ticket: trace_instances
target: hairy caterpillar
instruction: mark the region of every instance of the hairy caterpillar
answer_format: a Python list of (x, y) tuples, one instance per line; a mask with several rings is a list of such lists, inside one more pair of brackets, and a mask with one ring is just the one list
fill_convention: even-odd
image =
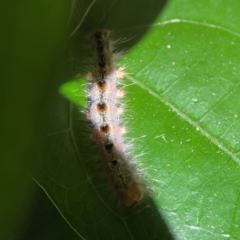
[(116, 55), (114, 47), (114, 43), (111, 39), (111, 31), (107, 29), (102, 29), (94, 32), (89, 38), (92, 57), (91, 65), (92, 65), (91, 73), (87, 75), (89, 81), (88, 92), (88, 99), (89, 101), (87, 113), (87, 117), (91, 121), (93, 128), (93, 139), (97, 146), (104, 170), (108, 178), (110, 184), (121, 203), (127, 208), (132, 207), (142, 200), (144, 196), (143, 188), (131, 164), (131, 160), (126, 152), (126, 148), (123, 142), (122, 135), (124, 131), (120, 125), (119, 116), (121, 112), (119, 105), (118, 99), (124, 95), (123, 91), (117, 89), (118, 80), (123, 75), (122, 70), (117, 71), (115, 67), (115, 61)]

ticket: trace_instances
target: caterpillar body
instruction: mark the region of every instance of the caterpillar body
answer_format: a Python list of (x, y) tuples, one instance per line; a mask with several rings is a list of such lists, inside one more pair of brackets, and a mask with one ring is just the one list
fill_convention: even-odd
[(87, 79), (89, 80), (88, 91), (88, 99), (89, 101), (87, 113), (87, 117), (91, 121), (93, 129), (92, 137), (97, 146), (102, 164), (106, 175), (110, 184), (116, 195), (124, 207), (128, 208), (132, 207), (142, 200), (144, 196), (143, 188), (135, 171), (131, 164), (131, 160), (126, 152), (126, 147), (122, 139), (123, 129), (120, 125), (120, 120), (119, 116), (121, 112), (121, 108), (119, 106), (119, 98), (125, 94), (117, 88), (119, 78), (121, 78), (123, 74), (122, 70), (117, 71), (115, 67), (115, 61), (116, 55), (114, 47), (114, 43), (111, 39), (111, 31), (107, 29), (102, 29), (94, 32), (89, 38), (92, 57), (91, 63), (92, 67), (91, 72), (87, 74)]

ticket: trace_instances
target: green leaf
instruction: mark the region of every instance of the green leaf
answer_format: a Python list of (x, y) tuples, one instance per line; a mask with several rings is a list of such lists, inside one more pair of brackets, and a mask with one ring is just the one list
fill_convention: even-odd
[[(240, 218), (240, 199), (239, 142), (240, 138), (239, 75), (240, 46), (238, 45), (239, 35), (239, 15), (236, 9), (240, 8), (240, 3), (236, 0), (229, 1), (226, 6), (225, 1), (174, 1), (168, 3), (153, 23), (154, 17), (142, 20), (139, 24), (134, 23), (124, 26), (119, 25), (114, 29), (116, 36), (127, 36), (130, 41), (120, 45), (129, 49), (118, 63), (120, 67), (124, 66), (128, 74), (124, 78), (125, 89), (126, 121), (128, 132), (127, 139), (134, 139), (134, 145), (131, 156), (143, 155), (137, 158), (137, 162), (144, 175), (145, 182), (149, 189), (147, 196), (141, 204), (132, 209), (123, 209), (114, 199), (109, 189), (97, 159), (95, 146), (90, 140), (89, 126), (84, 119), (84, 113), (80, 112), (86, 103), (84, 88), (87, 82), (73, 81), (66, 84), (59, 91), (73, 103), (63, 105), (65, 112), (58, 115), (58, 122), (50, 123), (51, 134), (47, 137), (40, 161), (40, 168), (43, 174), (37, 181), (43, 188), (69, 224), (82, 238), (89, 239), (171, 239), (170, 230), (177, 239), (237, 239), (240, 234), (239, 222)], [(98, 5), (96, 4), (86, 21), (87, 23), (96, 21), (93, 17)], [(94, 24), (82, 25), (83, 33)], [(122, 9), (114, 1), (110, 9)], [(114, 12), (109, 11), (109, 19), (117, 19), (119, 15), (114, 18)], [(130, 35), (137, 37), (131, 40)], [(145, 8), (153, 6), (149, 3)], [(116, 23), (110, 23), (111, 28)]]
[(0, 239), (15, 239), (20, 237), (18, 231), (24, 224), (28, 216), (33, 194), (33, 186), (35, 185), (30, 176), (30, 172), (35, 170), (36, 155), (39, 153), (42, 146), (43, 131), (36, 126), (41, 112), (41, 104), (46, 100), (46, 92), (51, 84), (51, 76), (54, 71), (53, 67), (59, 60), (59, 52), (62, 51), (66, 36), (67, 23), (70, 7), (68, 2), (60, 1), (51, 2), (42, 0), (44, 1), (1, 1), (0, 5), (1, 13), (0, 27), (1, 31), (0, 49), (1, 55), (0, 105), (1, 112), (0, 115), (0, 137), (1, 178), (0, 189), (1, 194), (0, 209)]

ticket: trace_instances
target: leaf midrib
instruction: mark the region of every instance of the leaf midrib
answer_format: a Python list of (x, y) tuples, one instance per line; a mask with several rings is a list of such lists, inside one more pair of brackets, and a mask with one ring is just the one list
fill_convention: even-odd
[(220, 149), (229, 156), (239, 165), (240, 165), (240, 160), (236, 155), (235, 153), (234, 153), (220, 141), (215, 137), (209, 133), (203, 128), (195, 121), (188, 116), (188, 115), (183, 112), (172, 103), (168, 101), (168, 100), (161, 96), (143, 83), (131, 76), (127, 76), (126, 78), (130, 80), (132, 82), (137, 85), (148, 93), (150, 94), (168, 107), (173, 111), (175, 112), (183, 119), (191, 125), (194, 126), (197, 131), (200, 131), (203, 136), (204, 136), (212, 143)]

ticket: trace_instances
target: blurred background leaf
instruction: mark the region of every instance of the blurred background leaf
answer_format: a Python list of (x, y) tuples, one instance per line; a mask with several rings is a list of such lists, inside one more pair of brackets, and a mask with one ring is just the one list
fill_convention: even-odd
[[(0, 114), (0, 126), (1, 130), (0, 145), (1, 164), (0, 185), (1, 192), (0, 223), (1, 228), (0, 233), (0, 239), (15, 239), (20, 237), (19, 231), (28, 219), (29, 212), (31, 208), (34, 193), (33, 188), (33, 181), (30, 176), (30, 171), (34, 172), (36, 164), (37, 156), (42, 147), (42, 142), (47, 133), (37, 127), (38, 118), (41, 118), (41, 108), (48, 99), (50, 85), (51, 86), (55, 84), (55, 92), (61, 83), (55, 81), (52, 77), (61, 58), (65, 43), (70, 6), (69, 1), (1, 1), (0, 6), (1, 12), (0, 17), (1, 45), (0, 43), (1, 61), (0, 100), (1, 113)], [(33, 201), (38, 201), (35, 197)]]

